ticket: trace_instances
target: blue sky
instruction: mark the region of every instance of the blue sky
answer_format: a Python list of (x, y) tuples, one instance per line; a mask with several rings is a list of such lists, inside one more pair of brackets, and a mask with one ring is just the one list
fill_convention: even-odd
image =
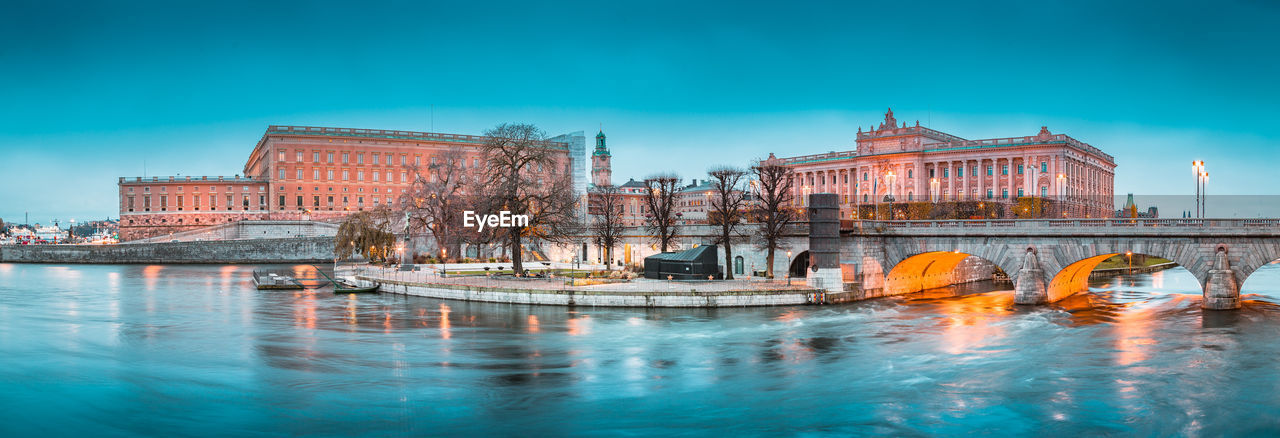
[(738, 164), (769, 154), (794, 155), (850, 149), (858, 127), (871, 125), (891, 105), (898, 118), (969, 138), (1032, 135), (1043, 124), (1099, 147), (1117, 157), (1117, 193), (1182, 194), (1191, 191), (1189, 161), (1207, 160), (1215, 193), (1276, 194), (1274, 164), (1280, 156), (1275, 133), (1280, 102), (1277, 18), (1280, 5), (1274, 2), (998, 2), (976, 5), (953, 2), (558, 2), (474, 3), (387, 2), (4, 2), (0, 23), (0, 218), (17, 222), (29, 210), (32, 222), (117, 216), (116, 176), (151, 175), (231, 175), (241, 172), (246, 156), (269, 123), (476, 133), (501, 122), (530, 122), (553, 134), (604, 127), (613, 152), (615, 180), (672, 170), (687, 178), (703, 177), (712, 164)]

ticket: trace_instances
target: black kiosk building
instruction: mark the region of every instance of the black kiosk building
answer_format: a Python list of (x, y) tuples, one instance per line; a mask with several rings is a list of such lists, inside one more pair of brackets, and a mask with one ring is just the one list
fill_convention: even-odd
[(667, 278), (688, 280), (695, 279), (707, 279), (708, 275), (717, 278), (722, 278), (717, 259), (717, 245), (704, 245), (696, 248), (678, 252), (669, 252), (654, 255), (644, 258), (645, 278), (656, 279), (667, 279)]

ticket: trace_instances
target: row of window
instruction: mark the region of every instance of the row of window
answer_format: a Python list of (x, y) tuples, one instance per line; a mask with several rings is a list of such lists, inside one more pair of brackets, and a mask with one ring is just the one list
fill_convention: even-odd
[[(169, 196), (158, 196), (159, 205), (153, 205), (152, 195), (142, 197), (142, 211), (152, 211), (153, 206), (158, 207), (160, 211), (168, 211), (169, 205)], [(187, 196), (181, 195), (175, 195), (176, 211), (182, 211), (186, 206)], [(190, 195), (191, 207), (198, 211), (201, 207), (202, 195)], [(210, 194), (208, 198), (208, 206), (211, 211), (217, 211), (219, 196)], [(235, 206), (235, 195), (229, 194), (225, 196), (226, 201), (223, 207), (227, 210), (233, 210)], [(137, 208), (135, 196), (127, 196), (126, 201), (127, 211), (133, 212)], [(243, 210), (249, 210), (250, 204), (250, 195), (242, 195), (241, 206)], [(258, 195), (258, 209), (265, 209), (266, 201), (265, 195)]]
[[(994, 191), (989, 188), (986, 192), (986, 199), (994, 199)], [(1043, 185), (1040, 189), (1040, 197), (1047, 197), (1047, 187)], [(1003, 189), (1001, 195), (1001, 199), (1009, 199), (1009, 189)], [(915, 201), (913, 192), (907, 192), (907, 202)], [(942, 201), (948, 201), (950, 197), (948, 192), (941, 193)], [(1024, 189), (1020, 188), (1017, 191), (1017, 197), (1025, 197)], [(862, 202), (867, 203), (870, 199), (868, 194), (862, 194)], [(842, 196), (844, 205), (849, 203), (849, 195)], [(964, 192), (957, 190), (956, 196), (962, 199), (964, 198)], [(976, 189), (971, 192), (976, 199), (978, 192)]]
[[(167, 192), (167, 186), (161, 184), (159, 192)], [(176, 189), (177, 192), (183, 192), (185, 186), (178, 185)], [(135, 188), (131, 186), (127, 188), (127, 193), (135, 193)], [(250, 192), (250, 186), (242, 186), (242, 192)], [(212, 193), (216, 191), (216, 186), (210, 185), (208, 191)], [(150, 193), (152, 188), (148, 186), (143, 189), (143, 193)], [(227, 185), (226, 190), (228, 192), (233, 192), (235, 187)], [(259, 186), (258, 191), (264, 191), (265, 187)], [(193, 187), (193, 191), (199, 191), (199, 186)]]
[[(956, 167), (956, 177), (964, 177), (965, 171), (965, 167)], [(1048, 173), (1048, 162), (1041, 161), (1041, 173)], [(1009, 175), (1009, 169), (1008, 165), (1001, 165), (1001, 175)], [(986, 166), (986, 175), (990, 176), (994, 176), (994, 166)], [(949, 178), (949, 166), (942, 168), (942, 178)], [(1016, 166), (1016, 171), (1018, 175), (1024, 175), (1024, 166), (1020, 164)], [(977, 175), (979, 170), (978, 166), (971, 166), (970, 175)], [(907, 169), (907, 179), (914, 178), (914, 174), (913, 169)], [(868, 181), (869, 177), (869, 172), (862, 172), (862, 181)], [(932, 178), (936, 177), (936, 169), (929, 169), (929, 177)], [(814, 176), (810, 175), (808, 181), (810, 186), (815, 185), (815, 181)], [(830, 184), (835, 184), (837, 181), (836, 175), (831, 175)], [(843, 183), (848, 184), (848, 173), (843, 175)]]
[[(381, 172), (377, 171), (368, 171), (369, 180), (373, 182), (383, 182), (392, 183), (394, 174), (392, 171)], [(320, 169), (312, 169), (312, 180), (317, 181), (330, 181), (335, 180), (335, 170), (331, 169), (327, 169), (324, 174), (325, 178), (321, 179), (322, 174)], [(288, 169), (284, 167), (278, 168), (278, 180), (287, 180)], [(294, 173), (296, 180), (304, 180), (304, 169), (301, 167), (297, 167)], [(357, 170), (355, 174), (356, 181), (366, 181), (366, 172), (363, 170)], [(351, 181), (351, 170), (342, 170), (340, 175), (342, 181)], [(408, 173), (403, 171), (399, 173), (399, 183), (408, 183)]]
[[(392, 196), (379, 197), (377, 196), (369, 196), (373, 207), (378, 207), (382, 201), (387, 205), (393, 205)], [(311, 196), (312, 207), (321, 207), (322, 196), (316, 195)], [(300, 208), (304, 207), (304, 196), (297, 195), (293, 206)], [(330, 195), (325, 198), (325, 206), (330, 207), (335, 207), (335, 196)], [(283, 210), (286, 206), (286, 195), (279, 195), (278, 200), (278, 208)], [(366, 196), (356, 196), (356, 206), (365, 206)], [(341, 205), (346, 206), (350, 205), (350, 196), (341, 196)]]
[[(371, 164), (377, 164), (381, 161), (385, 165), (393, 165), (396, 154), (390, 153), (370, 152)], [(361, 152), (354, 153), (348, 152), (340, 152), (341, 164), (350, 164), (352, 155), (354, 155), (356, 164), (365, 164), (365, 153)], [(277, 162), (288, 162), (286, 149), (277, 150)], [(303, 163), (305, 150), (297, 149), (294, 154), (295, 162)], [(324, 155), (326, 163), (335, 163), (335, 152), (328, 150)], [(322, 152), (312, 150), (312, 163), (321, 163)], [(408, 166), (408, 154), (399, 154), (399, 165)], [(470, 163), (472, 168), (479, 168), (479, 158), (471, 158)], [(414, 155), (414, 166), (421, 165), (421, 155)], [(437, 165), (437, 157), (431, 156), (430, 161), (431, 165)], [(463, 159), (461, 163), (462, 167), (466, 168), (469, 160)], [(449, 165), (453, 165), (452, 158)]]

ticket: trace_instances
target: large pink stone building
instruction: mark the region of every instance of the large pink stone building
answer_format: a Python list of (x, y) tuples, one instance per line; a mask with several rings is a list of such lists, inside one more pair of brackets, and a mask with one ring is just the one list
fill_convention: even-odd
[[(483, 165), (482, 148), (486, 137), (468, 135), (386, 130), (271, 125), (267, 129), (250, 154), (241, 175), (215, 176), (121, 177), (118, 182), (120, 197), (120, 239), (124, 241), (157, 236), (246, 219), (275, 220), (336, 220), (351, 213), (397, 203), (413, 183), (417, 170), (461, 154), (463, 169), (478, 169)], [(549, 141), (544, 145), (555, 150), (557, 161), (567, 166), (570, 160), (568, 143)], [(537, 168), (530, 171), (547, 174), (548, 179), (561, 170)]]
[(842, 219), (855, 219), (860, 206), (885, 203), (888, 195), (895, 203), (973, 201), (1001, 206), (1009, 217), (1017, 217), (1012, 210), (1020, 198), (1037, 198), (1052, 204), (1053, 217), (1110, 217), (1113, 213), (1115, 159), (1097, 148), (1063, 134), (1053, 134), (1045, 126), (1035, 135), (1030, 136), (969, 140), (914, 124), (898, 123), (890, 108), (882, 123), (865, 132), (858, 128), (856, 150), (774, 159), (793, 169), (795, 194), (801, 204), (809, 193), (833, 193), (839, 195)]

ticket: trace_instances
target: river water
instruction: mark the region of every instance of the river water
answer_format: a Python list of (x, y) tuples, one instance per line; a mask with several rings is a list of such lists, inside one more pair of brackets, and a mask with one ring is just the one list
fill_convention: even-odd
[(1098, 280), (1093, 291), (1046, 307), (1014, 307), (1007, 283), (974, 285), (843, 305), (732, 309), (605, 309), (472, 303), (390, 295), (339, 296), (327, 291), (258, 291), (252, 287), (249, 266), (0, 265), (0, 436), (455, 435), (930, 435), (972, 433), (994, 435), (1237, 435), (1280, 433), (1280, 266), (1269, 264), (1248, 280), (1243, 311), (1202, 312), (1196, 280), (1182, 269)]

